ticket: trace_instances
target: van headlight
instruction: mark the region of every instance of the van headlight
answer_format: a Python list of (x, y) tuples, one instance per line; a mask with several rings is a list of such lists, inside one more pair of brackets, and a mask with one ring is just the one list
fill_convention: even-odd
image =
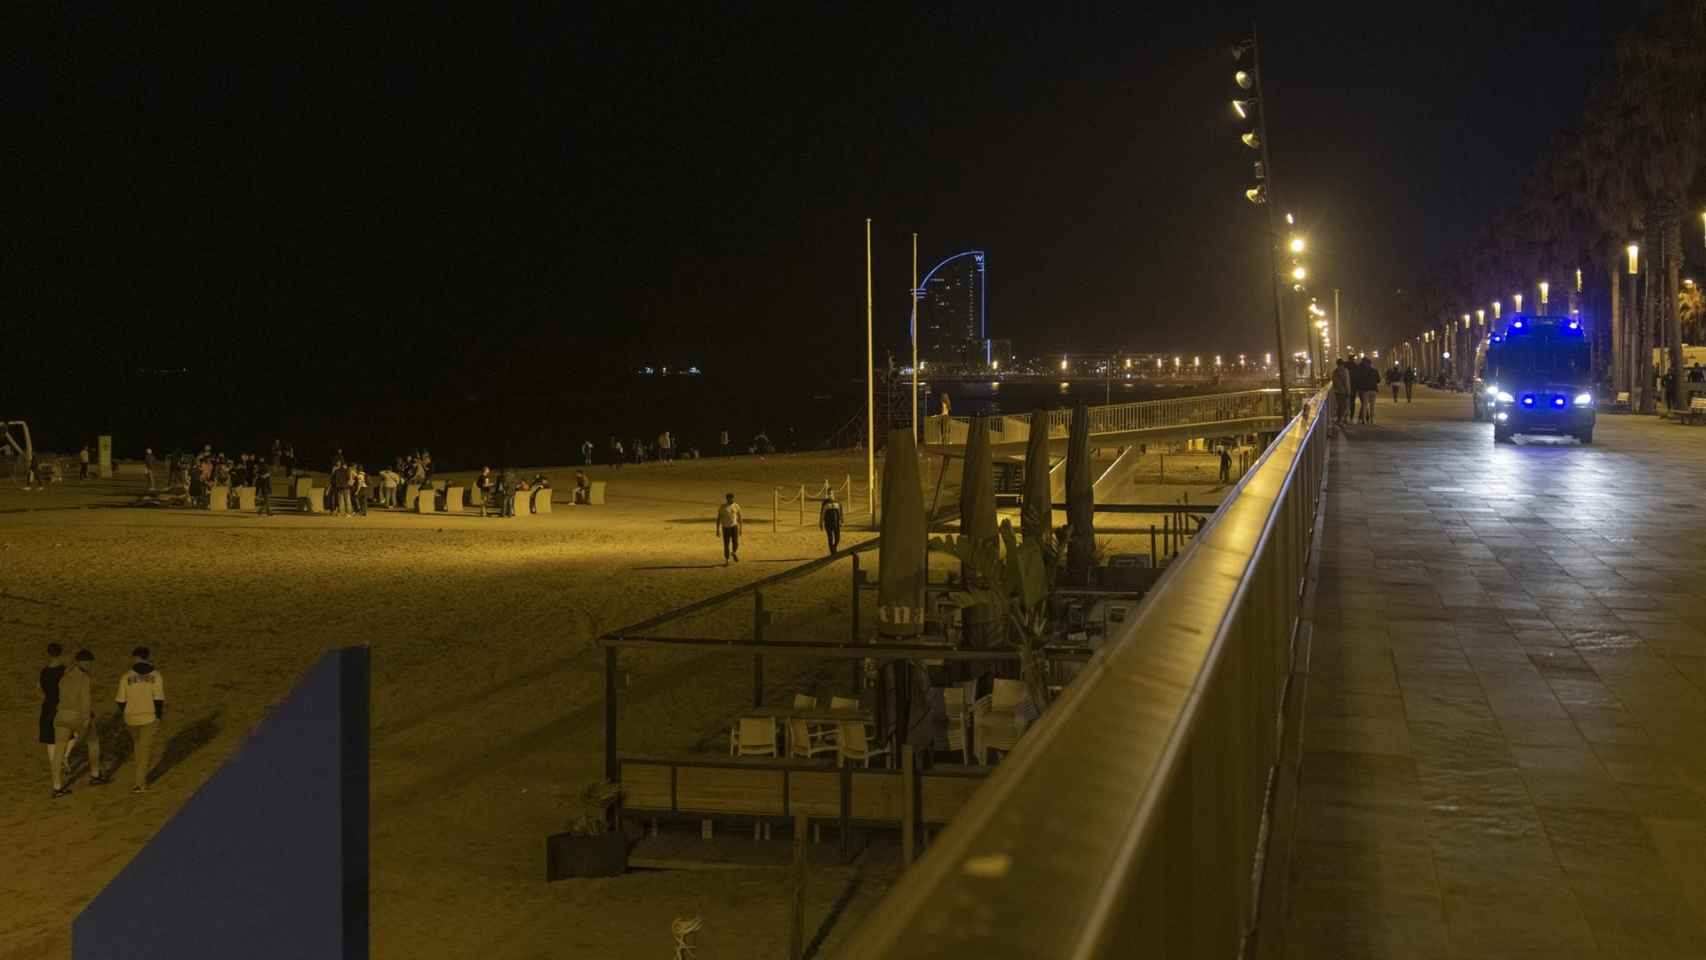
[(1590, 406), (1593, 402), (1593, 397), (1591, 392), (1582, 392), (1574, 398), (1574, 405), (1579, 406)]
[(1497, 397), (1499, 391), (1497, 386), (1488, 386), (1485, 391), (1486, 395), (1490, 397)]
[(1500, 391), (1496, 393), (1496, 398), (1499, 402), (1510, 403), (1514, 402), (1514, 396), (1508, 392)]

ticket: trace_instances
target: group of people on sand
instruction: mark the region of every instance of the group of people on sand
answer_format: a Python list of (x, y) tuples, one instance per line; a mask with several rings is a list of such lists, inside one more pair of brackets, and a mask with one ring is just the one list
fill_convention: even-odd
[[(78, 650), (69, 663), (64, 658), (64, 647), (56, 641), (46, 646), (47, 662), (40, 671), (39, 680), (43, 699), (40, 712), (39, 741), (45, 746), (50, 770), (53, 798), (60, 799), (70, 795), (71, 755), (78, 743), (85, 744), (90, 786), (111, 783), (112, 773), (101, 764), (101, 739), (94, 692), (95, 656), (88, 648)], [(152, 662), (149, 648), (140, 645), (132, 650), (130, 667), (119, 677), (115, 697), (115, 723), (122, 722), (131, 742), (134, 773), (132, 794), (146, 793), (149, 773), (157, 757), (154, 750), (158, 730), (165, 716), (166, 690), (163, 675)]]
[[(725, 493), (725, 501), (716, 509), (715, 530), (721, 541), (725, 566), (732, 562), (738, 563), (740, 559), (738, 554), (742, 524), (741, 509), (733, 492)], [(843, 509), (833, 490), (829, 490), (820, 504), (818, 527), (826, 534), (827, 552), (832, 555), (839, 549), (843, 519)]]

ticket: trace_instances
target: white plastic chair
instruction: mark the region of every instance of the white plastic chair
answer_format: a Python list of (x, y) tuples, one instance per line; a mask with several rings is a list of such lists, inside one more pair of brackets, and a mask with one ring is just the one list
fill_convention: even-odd
[(945, 688), (943, 694), (947, 726), (947, 744), (949, 750), (959, 750), (962, 764), (970, 763), (968, 744), (969, 738), (970, 713), (967, 702), (968, 693), (964, 687), (956, 685)]
[(836, 739), (829, 730), (820, 729), (823, 725), (796, 718), (789, 721), (789, 730), (790, 736), (789, 757), (815, 760), (819, 755), (839, 753)]
[(1011, 751), (1035, 712), (1030, 706), (1025, 683), (1015, 680), (995, 679), (991, 694), (977, 699), (974, 708), (974, 725), (980, 765), (988, 765), (991, 750)]
[(873, 748), (867, 738), (864, 723), (860, 721), (841, 721), (837, 746), (838, 754), (838, 767), (849, 761), (861, 763), (866, 767), (870, 767), (870, 762), (873, 758), (887, 755), (889, 751), (887, 747)]
[(730, 755), (735, 756), (777, 756), (776, 742), (777, 722), (774, 717), (741, 717), (731, 728)]
[[(856, 698), (831, 696), (830, 710), (858, 711), (863, 704)], [(863, 725), (867, 739), (875, 739), (874, 721), (865, 721)]]

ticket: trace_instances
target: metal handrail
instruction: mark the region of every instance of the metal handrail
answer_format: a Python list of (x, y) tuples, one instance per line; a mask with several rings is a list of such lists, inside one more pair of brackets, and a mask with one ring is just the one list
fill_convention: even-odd
[(914, 867), (903, 876), (842, 952), (855, 957), (1091, 958), (1140, 955), (1235, 957), (1253, 927), (1269, 790), (1279, 757), (1280, 720), (1311, 535), (1326, 464), (1325, 394), (1316, 394), (1294, 418), (1150, 592), (1116, 638), (1102, 648)]
[[(1280, 422), (1283, 418), (1278, 387), (1253, 390), (1088, 407), (1091, 435), (1161, 429), (1190, 425), (1269, 419)], [(1032, 415), (1027, 413), (986, 417), (992, 441), (999, 443), (1015, 443), (1028, 441)], [(925, 442), (941, 445), (962, 442), (971, 417), (930, 417)], [(1048, 411), (1047, 427), (1050, 438), (1069, 436), (1072, 411), (1069, 407)], [(1305, 398), (1313, 394), (1313, 390), (1292, 389), (1293, 398)]]

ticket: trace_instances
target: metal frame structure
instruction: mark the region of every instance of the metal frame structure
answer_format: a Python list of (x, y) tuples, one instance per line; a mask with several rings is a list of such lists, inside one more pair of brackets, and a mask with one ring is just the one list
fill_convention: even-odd
[(842, 950), (850, 957), (1098, 958), (1135, 955), (1225, 957), (1241, 956), (1256, 928), (1271, 798), (1280, 779), (1281, 750), (1307, 571), (1327, 463), (1326, 394), (1320, 393), (1290, 423), (1131, 616), (1031, 730), (917, 865), (907, 872)]

